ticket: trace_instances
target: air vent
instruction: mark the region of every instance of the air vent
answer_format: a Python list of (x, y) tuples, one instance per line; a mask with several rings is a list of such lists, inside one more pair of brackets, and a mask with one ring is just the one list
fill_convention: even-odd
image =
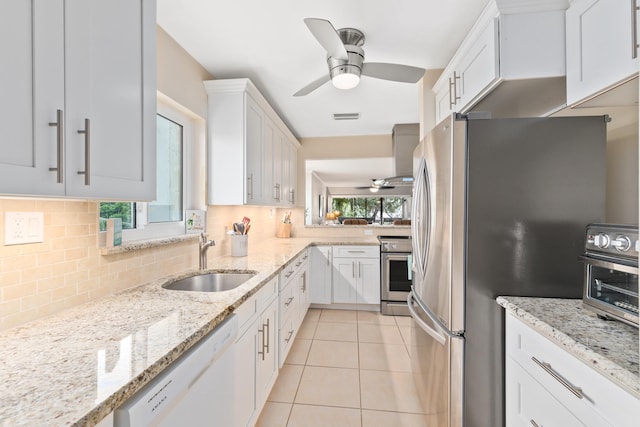
[(358, 120), (359, 118), (359, 113), (334, 113), (333, 116), (334, 120)]

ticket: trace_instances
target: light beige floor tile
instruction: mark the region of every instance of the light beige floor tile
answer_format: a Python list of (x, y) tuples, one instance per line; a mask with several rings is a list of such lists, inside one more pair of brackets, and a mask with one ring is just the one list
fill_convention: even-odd
[(323, 322), (319, 322), (313, 339), (320, 340), (347, 341), (354, 342), (358, 342), (358, 327), (357, 323), (343, 323)]
[(360, 368), (370, 370), (394, 371), (399, 372), (411, 372), (411, 362), (406, 347), (402, 344), (388, 344), (366, 343), (359, 343), (359, 354)]
[(322, 309), (313, 308), (309, 308), (305, 316), (304, 320), (307, 321), (312, 321), (316, 322), (319, 320), (322, 310)]
[(412, 373), (398, 372), (360, 370), (361, 392), (362, 408), (387, 411), (415, 413), (422, 413), (423, 411), (418, 397), (413, 378)]
[(352, 323), (357, 323), (357, 311), (351, 310), (327, 309), (323, 309), (320, 318), (319, 322), (329, 322)]
[(286, 358), (285, 363), (290, 364), (301, 365), (305, 365), (311, 346), (312, 340), (308, 339), (303, 339), (296, 337)]
[(313, 340), (307, 362), (307, 366), (318, 366), (348, 368), (358, 368), (358, 344), (355, 342)]
[(255, 427), (283, 427), (287, 425), (292, 406), (290, 403), (266, 402), (257, 422)]
[(356, 408), (360, 408), (360, 398), (359, 373), (357, 369), (334, 368), (306, 366), (304, 370), (294, 403), (329, 406), (334, 406)]
[(362, 410), (362, 427), (438, 427), (436, 426), (427, 426), (424, 415), (406, 413)]
[(284, 364), (280, 371), (277, 379), (267, 401), (287, 403), (291, 403), (294, 401), (305, 366)]
[(411, 317), (407, 316), (394, 316), (396, 323), (399, 327), (414, 327), (415, 323)]
[(358, 323), (373, 324), (377, 324), (396, 325), (396, 322), (394, 316), (383, 315), (379, 312), (371, 311), (358, 311)]
[(358, 336), (359, 342), (394, 344), (404, 344), (400, 331), (396, 325), (384, 325), (364, 324), (360, 323), (358, 326)]
[(415, 337), (414, 339), (415, 328), (411, 327), (402, 326), (398, 328), (401, 330), (400, 331), (404, 344), (408, 347), (415, 345)]
[(361, 415), (359, 409), (304, 405), (294, 404), (287, 427), (361, 427)]
[(305, 319), (302, 323), (298, 332), (295, 339), (313, 339), (318, 323), (317, 321), (313, 321)]

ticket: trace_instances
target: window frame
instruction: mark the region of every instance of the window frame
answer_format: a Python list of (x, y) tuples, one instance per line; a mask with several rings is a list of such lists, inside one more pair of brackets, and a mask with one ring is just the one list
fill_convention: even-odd
[(147, 214), (148, 210), (148, 202), (135, 202), (136, 209), (135, 214), (135, 219), (136, 229), (131, 229), (123, 230), (122, 238), (123, 242), (157, 238), (177, 236), (186, 234), (185, 223), (185, 211), (186, 207), (192, 205), (190, 186), (190, 181), (187, 172), (187, 167), (192, 157), (192, 153), (194, 141), (194, 127), (193, 118), (184, 112), (180, 110), (178, 105), (170, 105), (169, 102), (162, 102), (159, 97), (156, 113), (182, 126), (182, 145), (183, 149), (182, 158), (182, 201), (183, 213), (181, 221), (149, 223)]

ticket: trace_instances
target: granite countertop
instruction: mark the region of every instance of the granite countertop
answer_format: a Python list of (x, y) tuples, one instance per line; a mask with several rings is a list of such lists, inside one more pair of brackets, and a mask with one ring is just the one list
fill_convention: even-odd
[(257, 272), (256, 276), (234, 290), (212, 293), (172, 291), (160, 287), (164, 282), (196, 274), (196, 270), (184, 272), (117, 293), (105, 298), (0, 333), (0, 425), (45, 425), (49, 426), (94, 425), (116, 408), (225, 319), (230, 313), (281, 271), (285, 265), (309, 245), (379, 245), (374, 235), (365, 237), (268, 239), (251, 245), (247, 257), (218, 256), (209, 258), (210, 270), (252, 270)]
[(522, 321), (544, 336), (550, 339), (600, 373), (636, 396), (640, 399), (639, 352), (638, 328), (616, 321), (608, 321), (598, 318), (594, 312), (584, 308), (581, 299), (538, 298), (501, 296), (496, 299), (499, 304)]

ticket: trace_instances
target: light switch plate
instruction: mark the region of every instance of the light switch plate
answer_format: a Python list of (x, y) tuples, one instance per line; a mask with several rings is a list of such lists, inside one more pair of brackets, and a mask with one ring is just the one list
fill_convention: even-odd
[(4, 246), (22, 244), (43, 242), (43, 212), (5, 212)]

